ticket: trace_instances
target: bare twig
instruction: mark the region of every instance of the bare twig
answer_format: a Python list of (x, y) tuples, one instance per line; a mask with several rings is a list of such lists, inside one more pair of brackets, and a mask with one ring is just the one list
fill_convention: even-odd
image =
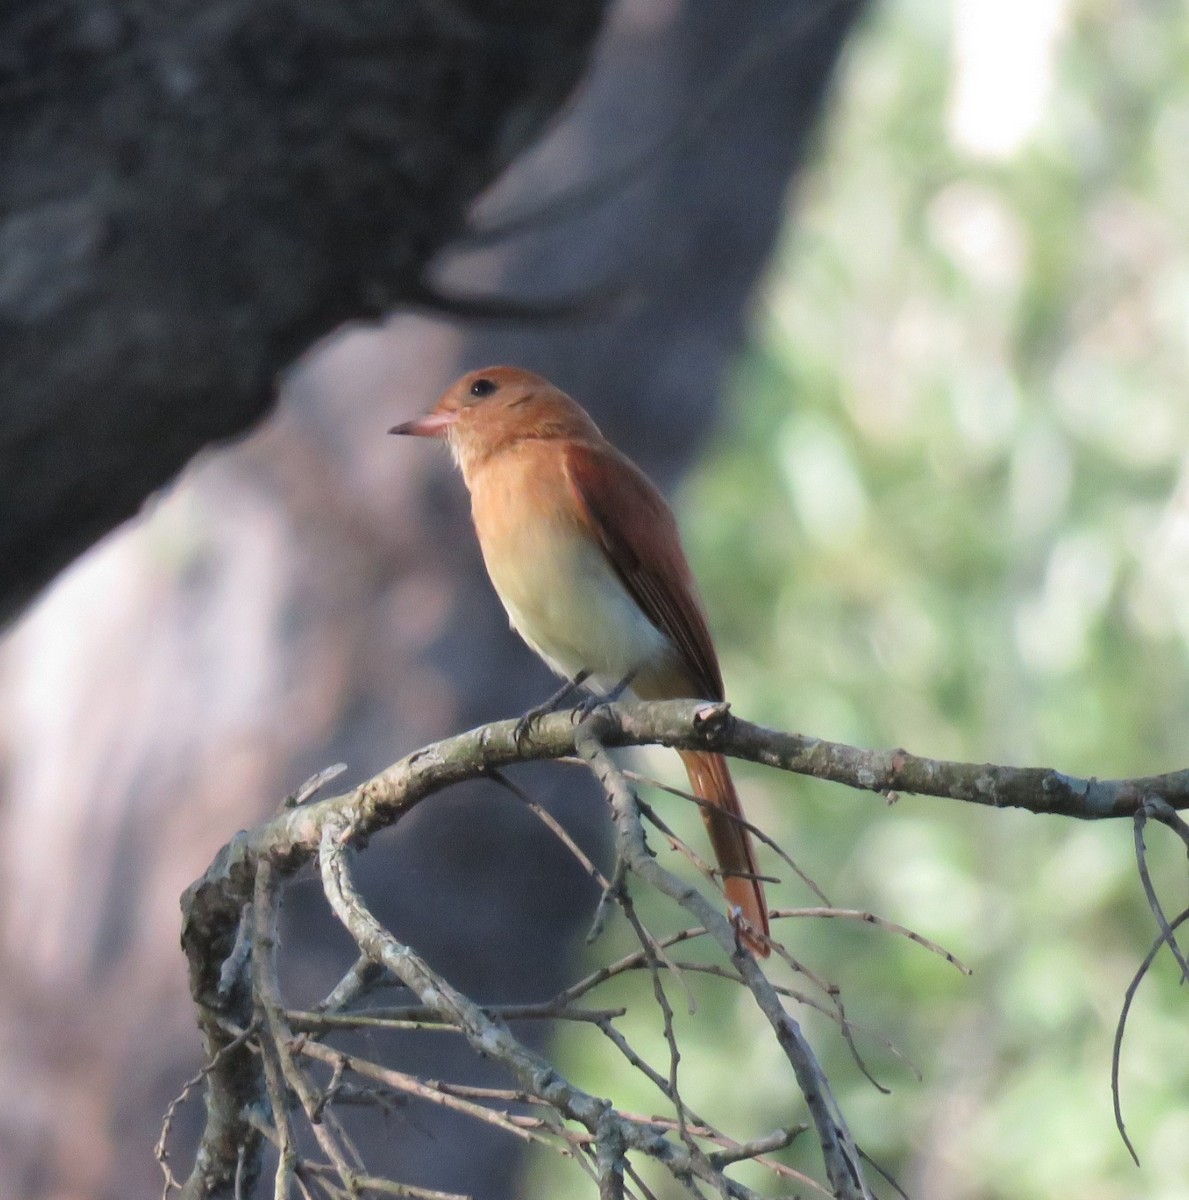
[[(740, 814), (724, 812), (718, 814), (746, 829), (750, 835), (774, 852), (827, 907), (831, 902), (818, 884), (788, 853), (772, 836)], [(701, 808), (709, 808), (710, 802), (685, 789), (661, 781), (640, 772), (624, 769), (624, 776), (634, 782), (639, 782), (678, 797)], [(579, 757), (561, 759), (560, 761), (586, 767)]]
[[(628, 1152), (639, 1149), (663, 1165), (678, 1183), (701, 1179), (719, 1188), (727, 1188), (727, 1180), (700, 1155), (691, 1154), (689, 1147), (665, 1138), (655, 1125), (643, 1124), (613, 1112), (611, 1105), (581, 1090), (560, 1075), (554, 1066), (519, 1042), (502, 1023), (496, 1021), (430, 969), (409, 947), (401, 944), (375, 920), (358, 895), (347, 868), (345, 845), (356, 833), (349, 824), (328, 820), (323, 827), (319, 858), (323, 885), (333, 910), (362, 949), (403, 981), (427, 1008), (434, 1009), (456, 1025), (481, 1055), (502, 1062), (532, 1101), (550, 1107), (565, 1119), (575, 1121), (597, 1139), (607, 1120), (617, 1120)], [(755, 1193), (731, 1181), (729, 1194), (742, 1197)]]
[[(438, 1030), (457, 1033), (457, 1028), (442, 1019), (442, 1015), (421, 1005), (387, 1009), (374, 1008), (352, 1013), (329, 1013), (290, 1010), (287, 1015), (291, 1027), (298, 1032), (326, 1033), (336, 1029), (370, 1028), (400, 1030)], [(596, 1024), (623, 1016), (628, 1010), (624, 1007), (597, 1009), (579, 1009), (556, 1004), (552, 1001), (541, 1004), (484, 1006), (483, 1011), (491, 1018), (506, 1021), (559, 1020)]]
[(490, 1089), (423, 1079), (373, 1062), (356, 1055), (347, 1055), (307, 1040), (298, 1044), (297, 1053), (330, 1064), (335, 1070), (348, 1070), (398, 1091), (458, 1112), (478, 1120), (492, 1124), (525, 1141), (541, 1140), (532, 1121), (476, 1101), (480, 1099), (504, 1103), (531, 1103), (536, 1099), (527, 1092), (504, 1089)]
[[(262, 1020), (271, 1037), (264, 1050), (265, 1059), (275, 1054), (275, 1065), (285, 1084), (294, 1092), (305, 1112), (310, 1128), (320, 1148), (332, 1165), (349, 1193), (358, 1192), (357, 1167), (351, 1163), (325, 1121), (317, 1118), (321, 1113), (319, 1099), (309, 1081), (297, 1064), (292, 1048), (294, 1035), (288, 1024), (276, 981), (273, 954), (275, 943), (277, 878), (272, 864), (265, 860), (258, 865), (253, 906), (253, 982)], [(282, 1151), (286, 1143), (286, 1134), (281, 1132)]]
[(871, 1200), (858, 1152), (820, 1065), (795, 1021), (784, 1010), (777, 995), (751, 954), (740, 948), (731, 925), (697, 891), (665, 870), (648, 854), (633, 791), (613, 763), (602, 742), (602, 736), (613, 724), (607, 709), (601, 707), (578, 727), (575, 739), (576, 749), (590, 764), (611, 800), (619, 853), (637, 875), (688, 910), (729, 955), (771, 1025), (792, 1066), (816, 1128), (831, 1185), (840, 1200)]
[(603, 890), (604, 894), (611, 888), (611, 884), (589, 857), (551, 813), (538, 803), (522, 788), (512, 780), (503, 771), (493, 770), (487, 773), (488, 777), (508, 791), (536, 816), (570, 852), (588, 874)]
[(255, 1032), (254, 1025), (236, 1035), (219, 1049), (214, 1058), (184, 1084), (180, 1092), (167, 1106), (162, 1123), (162, 1129), (154, 1149), (154, 1155), (162, 1170), (165, 1179), (162, 1195), (163, 1200), (171, 1190), (180, 1190), (182, 1185), (173, 1174), (169, 1160), (168, 1143), (177, 1112), (193, 1091), (211, 1072), (219, 1067), (224, 1057), (240, 1049)]
[(282, 808), (291, 808), (301, 806), (309, 800), (328, 784), (346, 772), (348, 765), (340, 762), (318, 771), (293, 792), (286, 796), (282, 802)]
[(1134, 819), (1134, 840), (1138, 872), (1145, 895), (1163, 938), (1181, 970), (1183, 982), (1189, 982), (1189, 965), (1176, 939), (1157, 895), (1148, 869), (1146, 849), (1143, 832), (1148, 816), (1156, 811), (1155, 801), (1149, 800), (1137, 810)]
[(790, 918), (832, 919), (861, 922), (904, 937), (956, 967), (963, 975), (970, 976), (974, 972), (954, 955), (939, 944), (902, 925), (864, 910), (810, 907), (771, 910), (769, 915), (774, 920)]
[(384, 969), (361, 955), (326, 997), (315, 1006), (314, 1012), (336, 1013), (348, 1007), (385, 984), (394, 982)]
[[(1140, 1161), (1123, 1122), (1119, 1081), (1122, 1044), (1130, 1008), (1138, 989), (1160, 949), (1167, 942), (1163, 931), (1152, 946), (1127, 987), (1115, 1034), (1112, 1053), (1111, 1086), (1114, 1116), (1117, 1130), (1134, 1162), (1139, 1166)], [(1189, 918), (1189, 908), (1174, 918), (1169, 930), (1175, 930)]]
[(1189, 852), (1189, 825), (1162, 796), (1152, 796), (1147, 800), (1146, 805), (1149, 816), (1163, 823), (1179, 836)]

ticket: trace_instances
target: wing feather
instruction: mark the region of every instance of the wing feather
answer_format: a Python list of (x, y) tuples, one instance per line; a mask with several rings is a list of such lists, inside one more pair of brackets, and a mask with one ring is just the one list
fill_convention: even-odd
[(676, 522), (665, 500), (638, 467), (608, 444), (602, 446), (573, 441), (565, 447), (565, 472), (611, 566), (650, 621), (673, 643), (698, 690), (698, 699), (723, 700), (721, 673), (691, 571), (682, 550)]

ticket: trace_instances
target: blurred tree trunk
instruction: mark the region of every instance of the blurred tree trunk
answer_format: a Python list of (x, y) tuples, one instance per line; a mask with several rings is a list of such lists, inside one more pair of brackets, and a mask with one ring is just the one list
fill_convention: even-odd
[[(552, 684), (513, 636), (482, 574), (461, 485), (430, 447), (385, 439), (387, 425), (425, 408), (461, 368), (511, 360), (548, 374), (586, 403), (608, 434), (667, 485), (711, 433), (723, 373), (742, 340), (747, 302), (783, 219), (785, 194), (819, 112), (854, 6), (775, 0), (747, 5), (624, 0), (604, 36), (585, 90), (567, 119), (484, 207), (489, 217), (535, 203), (577, 178), (598, 178), (698, 110), (717, 80), (747, 68), (691, 144), (652, 165), (583, 219), (441, 265), (442, 286), (545, 295), (616, 278), (631, 299), (606, 320), (474, 333), (408, 316), (340, 337), (296, 369), (277, 416), (251, 441), (198, 464), (137, 528), (124, 530), (68, 572), (14, 631), (0, 651), (0, 710), (4, 789), (0, 879), (0, 1194), (16, 1197), (149, 1197), (161, 1189), (152, 1151), (164, 1105), (199, 1064), (178, 933), (177, 896), (234, 830), (254, 821), (313, 770), (341, 758), (358, 780), (421, 743), (483, 718), (520, 712)], [(477, 999), (540, 998), (559, 986), (594, 906), (592, 887), (546, 831), (499, 789), (477, 787), (430, 806), (362, 857), (360, 874), (378, 914)], [(492, 1197), (515, 1194), (519, 1155), (509, 1141), (412, 1106), (364, 1132), (370, 1166), (411, 1182)], [(344, 940), (310, 889), (294, 887), (287, 905), (291, 1000), (315, 1001), (341, 973)], [(522, 776), (588, 847), (604, 844), (604, 808), (582, 778), (555, 767)], [(406, 1069), (481, 1079), (458, 1043), (409, 1037), (400, 1049)], [(193, 1105), (178, 1117), (173, 1160), (181, 1173), (197, 1115)]]
[(0, 562), (0, 622), (92, 541), (130, 515), (204, 444), (243, 432), (266, 412), (275, 396), (275, 377), (294, 357), (345, 320), (381, 315), (418, 294), (426, 262), (459, 228), (472, 197), (535, 137), (580, 77), (605, 0), (411, 0), (407, 3), (187, 0), (163, 5), (141, 0), (9, 0), (0, 11), (0, 383)]

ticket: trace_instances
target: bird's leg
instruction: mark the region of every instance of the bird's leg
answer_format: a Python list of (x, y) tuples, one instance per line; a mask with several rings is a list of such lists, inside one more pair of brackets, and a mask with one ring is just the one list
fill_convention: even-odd
[(557, 691), (544, 701), (526, 711), (519, 719), (514, 730), (514, 741), (518, 750), (522, 748), (530, 733), (532, 724), (540, 717), (552, 712), (573, 693), (579, 691), (590, 674), (589, 670), (583, 669), (572, 679), (568, 679)]
[(588, 717), (599, 707), (613, 703), (619, 699), (631, 684), (637, 673), (638, 668), (634, 668), (604, 694), (589, 692), (581, 698), (575, 706), (574, 710), (575, 724), (579, 723)]

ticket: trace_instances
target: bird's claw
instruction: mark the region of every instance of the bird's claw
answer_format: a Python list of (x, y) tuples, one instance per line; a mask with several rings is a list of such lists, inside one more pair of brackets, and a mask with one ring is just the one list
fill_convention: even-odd
[(514, 744), (518, 752), (523, 752), (528, 742), (531, 738), (532, 728), (537, 719), (542, 715), (542, 710), (538, 707), (529, 710), (518, 719), (513, 731)]
[(571, 722), (576, 726), (591, 718), (600, 708), (606, 707), (608, 702), (605, 697), (595, 694), (587, 694), (576, 703), (571, 711)]
[(523, 752), (525, 742), (529, 739), (533, 725), (537, 719), (556, 710), (557, 706), (576, 690), (580, 689), (582, 684), (589, 676), (589, 671), (581, 670), (574, 678), (569, 680), (552, 696), (542, 703), (531, 708), (518, 720), (514, 730), (514, 742), (518, 751)]
[(620, 699), (631, 683), (636, 673), (634, 670), (626, 675), (613, 687), (605, 693), (594, 691), (586, 693), (575, 705), (572, 711), (573, 724), (578, 725), (594, 716), (598, 710), (608, 708)]

